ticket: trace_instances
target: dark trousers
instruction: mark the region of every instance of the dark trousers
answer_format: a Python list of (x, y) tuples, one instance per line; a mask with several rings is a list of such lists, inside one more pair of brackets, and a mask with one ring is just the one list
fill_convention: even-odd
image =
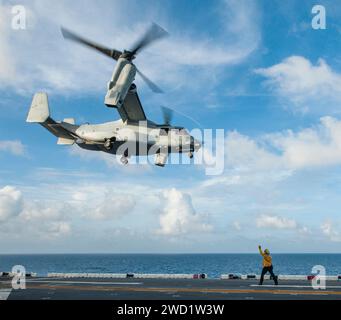
[(264, 275), (268, 272), (269, 272), (276, 285), (278, 284), (277, 277), (273, 272), (273, 266), (269, 266), (271, 267), (263, 267), (260, 280), (260, 284), (262, 285), (264, 280)]

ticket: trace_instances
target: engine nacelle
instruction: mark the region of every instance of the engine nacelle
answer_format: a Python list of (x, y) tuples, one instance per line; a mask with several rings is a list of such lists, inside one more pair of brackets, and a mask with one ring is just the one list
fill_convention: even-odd
[(108, 90), (107, 94), (105, 98), (105, 104), (109, 107), (114, 107), (119, 108), (123, 103), (130, 87), (135, 79), (136, 73), (136, 67), (129, 61), (123, 58), (120, 58), (114, 70), (111, 81), (108, 84)]
[(162, 167), (164, 167), (167, 161), (168, 155), (167, 149), (165, 148), (161, 148), (160, 152), (155, 154), (155, 165)]

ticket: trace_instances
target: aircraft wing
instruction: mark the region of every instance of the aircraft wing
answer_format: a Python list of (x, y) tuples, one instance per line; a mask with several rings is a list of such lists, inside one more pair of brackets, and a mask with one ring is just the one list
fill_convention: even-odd
[(124, 102), (120, 108), (118, 108), (118, 111), (123, 121), (130, 121), (135, 122), (142, 121), (146, 121), (147, 119), (144, 112), (142, 105), (137, 93), (136, 89), (134, 90), (130, 90), (127, 94), (125, 99)]

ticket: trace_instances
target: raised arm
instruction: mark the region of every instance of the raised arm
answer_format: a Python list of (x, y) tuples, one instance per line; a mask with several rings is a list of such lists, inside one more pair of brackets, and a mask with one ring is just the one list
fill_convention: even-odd
[(264, 254), (262, 250), (260, 245), (259, 244), (258, 248), (261, 255), (264, 256)]

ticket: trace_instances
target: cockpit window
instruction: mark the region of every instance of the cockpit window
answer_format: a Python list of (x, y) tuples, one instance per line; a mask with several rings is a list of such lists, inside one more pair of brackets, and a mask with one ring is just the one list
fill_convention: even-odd
[(161, 128), (160, 131), (160, 136), (168, 136), (169, 128)]
[(187, 130), (183, 128), (161, 128), (160, 131), (160, 136), (166, 136), (170, 134), (175, 135), (188, 136), (189, 134)]
[(183, 135), (187, 135), (185, 136), (189, 135), (188, 131), (184, 128), (180, 130), (180, 134)]

